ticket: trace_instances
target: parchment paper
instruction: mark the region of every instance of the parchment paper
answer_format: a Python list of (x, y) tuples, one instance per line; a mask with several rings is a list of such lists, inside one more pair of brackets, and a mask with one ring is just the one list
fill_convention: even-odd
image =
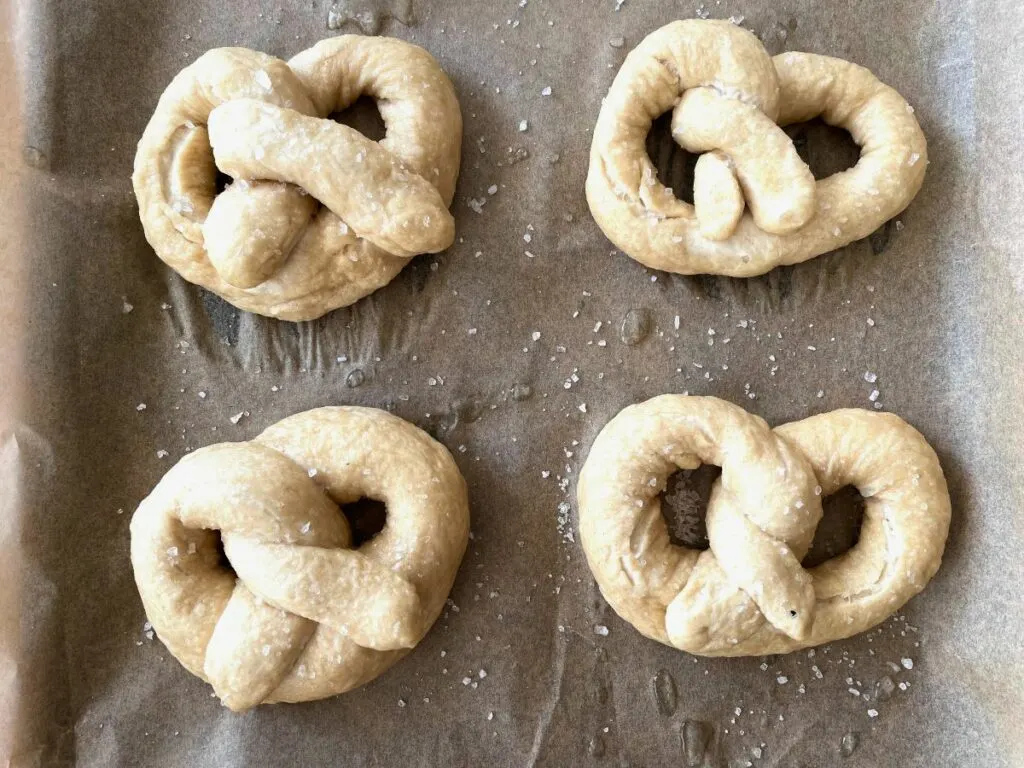
[[(1024, 18), (1016, 2), (714, 2), (611, 1), (394, 2), (381, 30), (428, 47), (456, 83), (465, 119), (464, 161), (455, 205), (459, 241), (441, 256), (416, 258), (385, 290), (313, 323), (289, 324), (240, 313), (171, 273), (145, 243), (129, 180), (135, 145), (160, 93), (177, 71), (211, 46), (246, 45), (286, 58), (329, 34), (330, 3), (81, 0), (71, 3), (24, 0), (5, 34), (21, 85), (5, 70), (4, 257), (5, 415), (0, 453), (3, 595), (3, 764), (12, 766), (673, 765), (1018, 766), (1024, 764), (1021, 730), (1021, 427), (1021, 151)], [(874, 389), (883, 406), (914, 423), (936, 447), (950, 482), (955, 514), (943, 567), (924, 593), (875, 631), (816, 650), (780, 657), (705, 661), (648, 641), (611, 613), (595, 587), (577, 542), (571, 493), (588, 446), (604, 422), (629, 403), (671, 390), (714, 395), (742, 404), (775, 424), (843, 406), (868, 406)], [(474, 537), (444, 616), (412, 655), (366, 688), (325, 701), (231, 714), (148, 633), (128, 561), (128, 523), (134, 507), (181, 454), (210, 442), (247, 439), (288, 413), (342, 402), (387, 408), (431, 431), (451, 448), (471, 488)], [(931, 163), (923, 190), (906, 212), (869, 239), (813, 261), (747, 281), (654, 273), (613, 250), (588, 215), (583, 191), (590, 137), (602, 97), (624, 56), (646, 33), (671, 20), (696, 15), (730, 18), (759, 33), (773, 53), (789, 48), (835, 55), (866, 65), (910, 100), (929, 139)], [(796, 133), (820, 174), (840, 157), (832, 135), (814, 127)], [(685, 176), (686, 164), (661, 135), (650, 142), (666, 177)], [(638, 309), (650, 332), (632, 347), (619, 338), (628, 311)]]

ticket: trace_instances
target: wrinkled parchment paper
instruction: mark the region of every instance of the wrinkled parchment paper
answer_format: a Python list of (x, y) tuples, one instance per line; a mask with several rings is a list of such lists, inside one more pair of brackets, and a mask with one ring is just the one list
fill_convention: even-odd
[[(327, 35), (373, 27), (370, 0), (331, 7), (330, 2), (23, 0), (4, 25), (2, 384), (0, 498), (2, 757), (11, 766), (156, 766), (401, 765), (1020, 766), (1022, 666), (1021, 357), (1022, 81), (1024, 18), (1015, 2), (755, 2), (506, 0), (500, 2), (379, 0), (381, 30), (427, 47), (453, 77), (465, 117), (464, 161), (455, 205), (459, 241), (443, 255), (418, 257), (385, 290), (313, 323), (289, 324), (240, 313), (168, 271), (145, 243), (129, 181), (135, 145), (160, 93), (176, 72), (211, 46), (246, 45), (286, 58)], [(914, 423), (936, 447), (950, 482), (955, 515), (943, 567), (925, 592), (874, 632), (786, 657), (704, 660), (649, 642), (616, 617), (599, 596), (575, 537), (574, 482), (593, 436), (621, 407), (664, 391), (726, 397), (777, 423), (840, 407), (880, 404)], [(130, 512), (184, 452), (211, 442), (246, 439), (291, 412), (342, 402), (387, 408), (431, 431), (450, 447), (470, 485), (474, 536), (444, 616), (412, 655), (369, 686), (331, 700), (232, 714), (172, 659), (145, 624), (128, 559)], [(804, 50), (840, 56), (868, 66), (912, 102), (929, 140), (931, 164), (922, 192), (899, 220), (842, 251), (750, 280), (656, 274), (614, 251), (588, 215), (583, 192), (590, 136), (601, 99), (624, 56), (646, 33), (671, 20), (699, 15), (733, 19), (759, 34), (771, 51)], [(794, 133), (818, 174), (838, 169), (849, 152), (833, 133), (812, 125)], [(664, 176), (683, 190), (687, 165), (661, 131), (649, 143)]]

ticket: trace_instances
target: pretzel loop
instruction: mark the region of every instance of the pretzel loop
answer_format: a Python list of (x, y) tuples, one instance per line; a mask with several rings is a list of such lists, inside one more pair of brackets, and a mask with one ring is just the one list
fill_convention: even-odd
[[(595, 441), (580, 476), (578, 491), (581, 540), (602, 593), (620, 615), (648, 637), (696, 654), (733, 656), (781, 653), (844, 638), (874, 626), (921, 590), (938, 569), (949, 525), (951, 501), (935, 454), (918, 432), (894, 415), (850, 409), (832, 412), (770, 430), (761, 419), (716, 398), (664, 395), (623, 410), (607, 424)], [(707, 512), (709, 549), (701, 553), (671, 544), (658, 500), (670, 474), (679, 468), (693, 469), (703, 463), (720, 464), (723, 473), (713, 488)], [(807, 571), (801, 564), (822, 514), (821, 498), (848, 484), (856, 486), (866, 501), (859, 542), (846, 553)]]

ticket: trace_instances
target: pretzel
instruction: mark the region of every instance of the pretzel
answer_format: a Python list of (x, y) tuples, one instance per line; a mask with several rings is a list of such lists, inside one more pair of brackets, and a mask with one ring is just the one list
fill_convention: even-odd
[[(393, 38), (342, 36), (324, 40), (286, 62), (245, 48), (213, 48), (179, 73), (163, 94), (137, 148), (133, 181), (145, 234), (158, 256), (187, 280), (211, 290), (241, 309), (288, 320), (307, 320), (352, 303), (389, 282), (415, 254), (445, 250), (454, 240), (454, 221), (449, 210), (459, 169), (462, 120), (453, 85), (434, 59), (423, 49)], [(322, 118), (344, 109), (364, 94), (375, 98), (388, 133), (378, 144), (345, 125)], [(217, 168), (237, 180), (218, 195), (214, 183)]]
[[(920, 434), (896, 415), (854, 409), (836, 410), (771, 430), (762, 419), (718, 398), (663, 395), (623, 410), (604, 427), (592, 446), (578, 483), (579, 525), (584, 551), (603, 595), (619, 615), (646, 636), (690, 653), (712, 656), (761, 655), (783, 653), (848, 637), (876, 625), (924, 588), (939, 567), (950, 521), (950, 498), (936, 454)], [(719, 464), (723, 472), (713, 487), (707, 511), (709, 550), (701, 552), (671, 544), (658, 497), (676, 469), (695, 469), (703, 463)], [(822, 514), (821, 499), (846, 485), (855, 485), (865, 499), (860, 539), (849, 551), (806, 571), (801, 564)]]
[[(753, 34), (725, 21), (686, 20), (674, 22), (651, 33), (626, 58), (602, 104), (592, 142), (586, 193), (593, 216), (608, 238), (626, 254), (649, 267), (684, 274), (712, 273), (740, 277), (760, 275), (779, 265), (798, 263), (865, 237), (908, 206), (922, 184), (927, 163), (926, 140), (907, 101), (864, 68), (836, 58), (790, 51), (771, 58)], [(780, 126), (817, 118), (846, 129), (862, 149), (857, 165), (817, 182)], [(659, 181), (644, 144), (654, 119), (672, 109), (672, 137), (687, 151), (700, 154), (694, 172), (694, 206), (684, 203)]]
[[(305, 701), (330, 696), (366, 683), (387, 669), (417, 644), (440, 614), (468, 542), (468, 503), (465, 483), (449, 452), (420, 429), (383, 411), (354, 407), (324, 407), (282, 419), (250, 442), (214, 444), (183, 457), (136, 510), (131, 523), (131, 556), (136, 581), (149, 621), (170, 652), (192, 673), (211, 683), (224, 705), (238, 712), (261, 703)], [(363, 497), (385, 502), (388, 517), (382, 532), (353, 550), (349, 526), (337, 507)], [(233, 573), (218, 563), (217, 530)]]

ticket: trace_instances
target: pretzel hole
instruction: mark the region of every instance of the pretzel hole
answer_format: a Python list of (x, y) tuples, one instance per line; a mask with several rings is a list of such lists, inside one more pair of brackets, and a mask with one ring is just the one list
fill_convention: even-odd
[(830, 125), (818, 117), (809, 121), (788, 125), (784, 129), (791, 139), (800, 158), (807, 164), (816, 180), (820, 180), (853, 167), (858, 162), (861, 150), (847, 130), (840, 127)]
[(229, 573), (233, 576), (236, 576), (234, 569), (226, 555), (223, 544), (222, 538), (219, 530), (213, 530), (209, 532), (212, 536), (213, 544), (216, 555), (216, 567)]
[(670, 540), (674, 545), (695, 550), (707, 550), (709, 546), (706, 523), (706, 513), (711, 493), (712, 486), (721, 474), (721, 468), (714, 465), (703, 465), (693, 470), (678, 470), (668, 478), (665, 489), (660, 495), (661, 513), (667, 527)]
[(387, 516), (386, 505), (382, 502), (368, 498), (361, 498), (358, 500), (341, 506), (341, 510), (349, 523), (352, 535), (353, 547), (357, 549), (377, 536), (384, 528)]
[(372, 141), (381, 141), (386, 136), (386, 125), (379, 110), (376, 100), (368, 96), (361, 96), (345, 109), (330, 114), (329, 119), (333, 120), (356, 130)]
[(646, 139), (646, 150), (656, 171), (657, 180), (663, 185), (671, 189), (676, 197), (686, 203), (693, 204), (693, 181), (695, 165), (699, 154), (690, 153), (678, 145), (671, 134), (672, 111), (670, 110), (654, 120)]
[(863, 520), (864, 508), (864, 499), (854, 486), (845, 486), (823, 500), (823, 516), (816, 530), (810, 550), (803, 560), (802, 565), (806, 568), (812, 568), (851, 549), (858, 541)]
[(215, 172), (214, 185), (215, 183), (215, 195), (218, 195), (226, 189), (233, 181), (232, 177), (224, 173), (217, 169)]

